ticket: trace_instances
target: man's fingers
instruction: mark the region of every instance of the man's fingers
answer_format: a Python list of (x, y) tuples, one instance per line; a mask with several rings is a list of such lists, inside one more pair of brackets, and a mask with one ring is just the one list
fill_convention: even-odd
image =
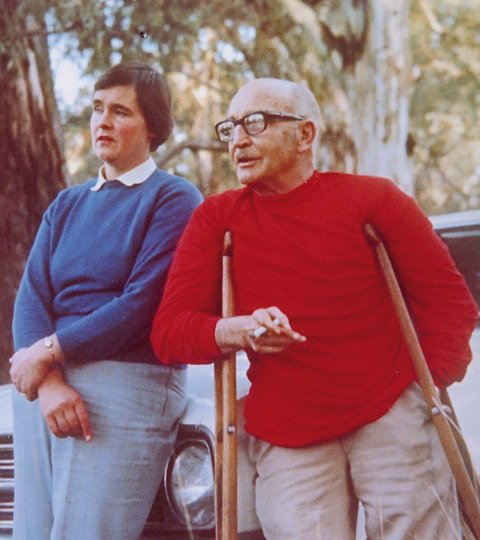
[(286, 349), (289, 345), (274, 345), (274, 346), (256, 343), (252, 343), (252, 344), (251, 348), (256, 352), (263, 354), (273, 354), (281, 352)]
[(84, 404), (82, 400), (75, 405), (75, 410), (77, 418), (78, 418), (82, 434), (85, 441), (90, 442), (93, 436), (91, 425), (88, 413)]
[(288, 329), (292, 329), (291, 328), (288, 317), (277, 307), (273, 306), (269, 308), (268, 307), (267, 311), (273, 320), (274, 324)]
[(275, 333), (280, 333), (280, 328), (279, 326), (281, 322), (280, 318), (272, 316), (266, 309), (259, 309), (253, 312), (252, 317), (254, 321), (258, 326), (251, 330), (251, 337), (256, 338), (260, 337), (262, 335), (267, 331)]
[(275, 334), (276, 335), (268, 334), (260, 340), (266, 345), (287, 345), (298, 342), (303, 342), (307, 339), (300, 334), (293, 331), (289, 330), (284, 333), (283, 332), (279, 335)]
[(301, 343), (306, 341), (306, 337), (295, 331), (291, 328), (288, 317), (276, 306), (258, 309), (253, 312), (251, 316), (254, 322), (255, 326), (248, 331), (247, 342), (251, 349), (259, 353), (270, 354), (280, 352), (293, 343)]
[[(268, 308), (257, 309), (252, 313), (252, 317), (259, 326), (268, 329), (270, 332), (280, 334), (281, 332), (281, 328), (291, 329), (288, 317), (276, 306), (272, 306)], [(261, 330), (258, 331), (261, 336)], [(258, 329), (253, 329), (254, 331)]]
[(274, 333), (272, 333), (264, 326), (260, 326), (249, 332), (249, 337), (253, 340), (261, 340), (265, 344), (272, 344), (276, 343), (280, 345), (283, 344), (287, 344), (295, 342), (303, 342), (307, 339), (299, 333), (290, 329), (279, 326), (276, 328)]

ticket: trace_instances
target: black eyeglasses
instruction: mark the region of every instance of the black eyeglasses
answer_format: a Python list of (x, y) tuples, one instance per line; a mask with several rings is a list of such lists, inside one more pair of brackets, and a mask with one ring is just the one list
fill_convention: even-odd
[(220, 122), (215, 125), (215, 129), (218, 137), (221, 142), (229, 142), (233, 140), (235, 127), (240, 124), (247, 134), (251, 136), (259, 134), (266, 130), (268, 124), (268, 120), (272, 119), (276, 119), (284, 121), (297, 121), (306, 119), (300, 116), (281, 112), (267, 111), (258, 111), (247, 114), (238, 120), (228, 119)]

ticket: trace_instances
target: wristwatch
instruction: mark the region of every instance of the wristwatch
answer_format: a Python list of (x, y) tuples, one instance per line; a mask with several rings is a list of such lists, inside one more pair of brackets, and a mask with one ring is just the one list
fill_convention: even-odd
[(51, 336), (47, 336), (43, 338), (43, 343), (51, 355), (53, 362), (56, 362), (55, 351), (54, 353), (53, 344), (54, 346), (53, 341)]

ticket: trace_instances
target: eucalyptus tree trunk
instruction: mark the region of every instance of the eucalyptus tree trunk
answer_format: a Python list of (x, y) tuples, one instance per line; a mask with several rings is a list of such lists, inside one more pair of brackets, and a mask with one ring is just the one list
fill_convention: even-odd
[(221, 190), (220, 185), (222, 180), (221, 159), (220, 154), (225, 152), (225, 146), (211, 141), (212, 125), (212, 118), (218, 118), (221, 112), (218, 107), (218, 89), (209, 85), (211, 81), (217, 81), (218, 73), (214, 59), (215, 47), (213, 31), (209, 31), (206, 35), (208, 35), (209, 48), (206, 53), (205, 58), (198, 67), (206, 76), (207, 84), (196, 84), (194, 95), (199, 107), (192, 124), (191, 131), (192, 138), (199, 143), (197, 150), (194, 150), (198, 186), (203, 195), (207, 197)]
[(58, 191), (65, 185), (64, 159), (59, 135), (56, 105), (54, 101), (46, 38), (42, 23), (23, 11), (23, 3), (19, 0), (3, 0), (0, 21), (0, 168), (1, 172), (0, 195), (0, 382), (8, 382), (8, 359), (12, 352), (11, 331), (12, 306), (23, 268), (43, 212)]
[(413, 177), (407, 151), (407, 143), (409, 124), (410, 75), (409, 34), (409, 0), (330, 0), (322, 4), (319, 15), (323, 38), (330, 52), (331, 62), (337, 72), (339, 84), (331, 87), (331, 101), (324, 108), (326, 127), (323, 138), (324, 147), (321, 153), (325, 165), (356, 173), (377, 175), (389, 177), (406, 192), (413, 194)]

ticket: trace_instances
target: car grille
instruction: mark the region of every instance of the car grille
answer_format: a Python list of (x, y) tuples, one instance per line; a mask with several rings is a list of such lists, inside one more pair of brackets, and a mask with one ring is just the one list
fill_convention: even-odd
[[(14, 501), (14, 471), (13, 434), (0, 434), (0, 536), (12, 534)], [(175, 533), (185, 532), (185, 523), (176, 514), (169, 501), (168, 488), (163, 480), (147, 521), (143, 538), (157, 539), (165, 538)], [(213, 461), (213, 444), (210, 432), (202, 426), (187, 426), (181, 425), (179, 431), (176, 447), (200, 441), (207, 447)], [(196, 532), (201, 534), (211, 530), (210, 526)]]
[(13, 507), (14, 485), (14, 473), (13, 450), (13, 438), (11, 434), (0, 434), (0, 534), (11, 534), (13, 522)]

